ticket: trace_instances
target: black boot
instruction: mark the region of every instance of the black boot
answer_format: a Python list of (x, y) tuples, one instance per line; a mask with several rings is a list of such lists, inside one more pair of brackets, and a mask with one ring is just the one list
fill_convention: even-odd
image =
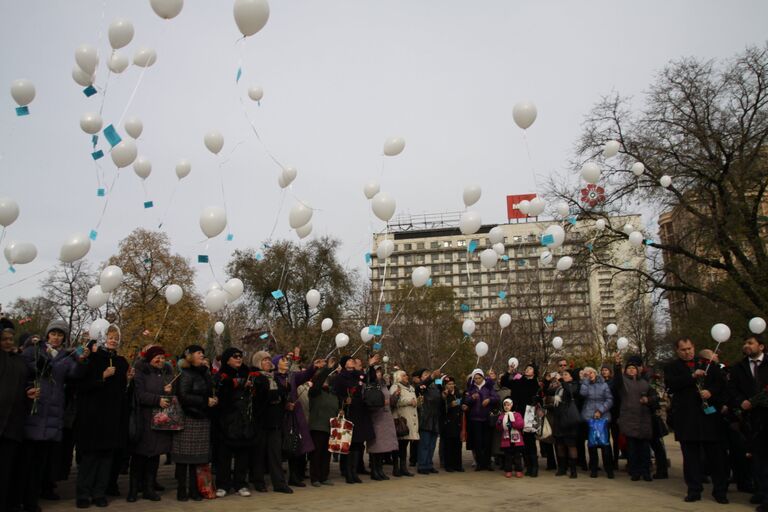
[(196, 469), (196, 465), (192, 464), (189, 464), (189, 476), (188, 480), (189, 484), (189, 498), (193, 501), (202, 501), (202, 497), (199, 491), (197, 486)]
[(537, 463), (535, 466), (534, 464), (531, 468), (530, 476), (534, 478), (538, 477), (539, 468)]
[(614, 479), (614, 467), (612, 459), (611, 446), (603, 446), (601, 449), (602, 453), (603, 463), (604, 468), (608, 479)]
[(409, 477), (413, 477), (414, 475), (408, 471), (408, 461), (406, 456), (401, 456), (400, 459), (400, 473), (402, 476)]
[(350, 451), (346, 457), (346, 462), (343, 469), (346, 483), (350, 484), (354, 484), (355, 482), (353, 474), (353, 467), (356, 468), (357, 462), (356, 456), (356, 452)]
[(399, 453), (398, 455), (397, 453), (392, 455), (393, 463), (393, 471), (392, 475), (395, 477), (401, 477), (402, 475), (400, 468), (400, 464)]
[(146, 460), (143, 496), (144, 499), (152, 501), (160, 501), (160, 497), (157, 493), (154, 488), (159, 462), (159, 458), (155, 457)]
[(378, 459), (379, 456), (376, 454), (370, 454), (369, 459), (369, 463), (371, 479), (377, 481), (384, 480), (380, 476), (378, 465), (379, 460)]
[(387, 475), (384, 470), (384, 457), (382, 454), (378, 454), (377, 456), (378, 464), (377, 462), (377, 467), (380, 479), (385, 481), (391, 479)]
[(139, 484), (142, 480), (144, 474), (146, 470), (145, 458), (140, 456), (134, 455), (131, 459), (129, 474), (129, 489), (125, 500), (132, 503), (137, 501), (137, 497), (139, 490)]
[(577, 459), (569, 459), (568, 463), (570, 471), (570, 473), (569, 478), (573, 479), (577, 478)]
[(187, 480), (187, 464), (176, 464), (176, 474), (175, 474), (177, 482), (177, 500), (183, 502), (188, 501)]
[(563, 457), (557, 456), (557, 471), (555, 475), (556, 476), (562, 476), (566, 475), (567, 471), (566, 463), (567, 464), (565, 457)]
[(598, 474), (598, 462), (597, 447), (588, 447), (589, 458), (589, 462), (590, 478), (597, 478)]

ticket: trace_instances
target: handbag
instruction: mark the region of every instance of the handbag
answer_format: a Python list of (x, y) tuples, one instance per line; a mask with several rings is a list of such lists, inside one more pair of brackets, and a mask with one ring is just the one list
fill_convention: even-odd
[(290, 414), (290, 424), (287, 432), (283, 434), (282, 443), (282, 452), (288, 457), (293, 457), (299, 454), (302, 437), (299, 431), (297, 423), (293, 414)]
[(598, 419), (590, 418), (588, 421), (589, 432), (588, 433), (588, 445), (590, 448), (595, 447), (610, 446), (607, 424), (607, 420), (603, 418)]
[(216, 499), (216, 489), (213, 480), (213, 478), (210, 464), (200, 464), (195, 467), (196, 475), (196, 485), (201, 496), (206, 499)]
[(348, 454), (352, 441), (354, 424), (345, 418), (343, 412), (336, 417), (330, 419), (330, 431), (328, 447), (328, 451), (332, 453), (336, 453), (345, 455)]
[(536, 434), (537, 439), (541, 442), (548, 443), (552, 443), (554, 439), (553, 437), (553, 433), (550, 422), (546, 415), (542, 419), (539, 430)]
[(184, 414), (176, 396), (170, 397), (162, 397), (170, 400), (170, 405), (166, 408), (154, 408), (152, 413), (151, 430), (168, 431), (179, 431), (184, 429)]
[(524, 426), (523, 431), (527, 433), (535, 433), (539, 431), (541, 420), (541, 418), (538, 413), (539, 409), (537, 406), (527, 405), (525, 409), (524, 420)]
[(378, 383), (373, 384), (367, 383), (363, 390), (363, 403), (370, 409), (375, 409), (383, 407), (385, 403), (385, 398), (380, 386)]
[(410, 434), (410, 430), (406, 418), (402, 417), (394, 418), (395, 429), (397, 437), (404, 437)]
[(497, 424), (497, 422), (501, 413), (499, 409), (497, 408), (493, 408), (489, 413), (487, 420), (487, 425), (490, 427), (495, 428)]

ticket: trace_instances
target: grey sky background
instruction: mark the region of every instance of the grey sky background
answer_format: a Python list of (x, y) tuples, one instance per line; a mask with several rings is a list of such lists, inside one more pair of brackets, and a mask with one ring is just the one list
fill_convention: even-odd
[[(135, 40), (120, 52), (130, 56), (142, 45), (156, 49), (159, 61), (146, 70), (127, 115), (141, 118), (145, 129), (138, 141), (139, 152), (153, 163), (145, 190), (131, 167), (121, 170), (96, 241), (87, 258), (98, 265), (116, 251), (118, 242), (138, 226), (153, 229), (168, 207), (163, 229), (170, 235), (174, 250), (191, 259), (198, 272), (198, 289), (204, 291), (212, 280), (210, 269), (196, 263), (196, 254), (208, 253), (219, 280), (234, 248), (259, 247), (276, 225), (273, 238), (299, 239), (288, 226), (288, 212), (297, 197), (315, 207), (312, 237), (328, 234), (342, 239), (341, 257), (349, 266), (364, 269), (364, 254), (370, 250), (371, 231), (384, 227), (371, 213), (361, 187), (373, 177), (396, 199), (398, 214), (463, 210), (461, 195), (465, 184), (480, 183), (484, 194), (476, 207), (485, 223), (505, 221), (505, 195), (535, 191), (531, 168), (541, 177), (566, 168), (584, 116), (601, 95), (614, 91), (635, 96), (638, 107), (644, 90), (667, 61), (683, 56), (723, 59), (767, 39), (768, 2), (762, 1), (460, 1), (272, 0), (270, 20), (262, 31), (240, 44), (230, 1), (187, 0), (178, 18), (162, 21), (151, 9), (148, 0), (1, 1), (0, 6), (0, 82), (5, 88), (0, 100), (0, 194), (17, 200), (22, 213), (5, 238), (36, 243), (40, 255), (35, 262), (0, 273), (0, 303), (37, 293), (40, 276), (8, 286), (56, 264), (60, 246), (70, 234), (94, 229), (105, 200), (96, 196), (97, 183), (89, 136), (78, 128), (81, 114), (99, 109), (102, 93), (87, 99), (71, 78), (75, 50), (82, 42), (97, 45), (101, 57), (96, 83), (105, 86), (110, 49), (106, 35), (109, 23), (120, 16), (134, 22)], [(215, 238), (207, 250), (197, 221), (204, 206), (221, 205), (220, 164), (234, 241)], [(124, 73), (110, 78), (103, 111), (104, 125), (117, 122), (142, 71), (131, 65)], [(299, 172), (278, 216), (282, 194), (277, 184), (278, 170), (245, 121), (245, 108), (273, 155)], [(16, 78), (30, 78), (38, 91), (27, 118), (16, 118), (9, 87)], [(528, 131), (529, 161), (521, 131), (512, 120), (512, 105), (527, 98), (535, 102), (540, 116)], [(406, 138), (406, 150), (394, 159), (381, 157), (383, 139), (394, 134)], [(202, 136), (215, 128), (223, 133), (226, 142), (218, 158), (205, 149)], [(180, 158), (191, 159), (192, 171), (169, 199), (178, 181), (173, 168)], [(265, 92), (260, 108), (246, 97), (249, 85), (261, 85)], [(108, 156), (100, 161), (109, 183), (117, 171)], [(241, 57), (243, 74), (239, 84), (234, 79)], [(155, 208), (143, 209), (145, 199), (154, 200)]]

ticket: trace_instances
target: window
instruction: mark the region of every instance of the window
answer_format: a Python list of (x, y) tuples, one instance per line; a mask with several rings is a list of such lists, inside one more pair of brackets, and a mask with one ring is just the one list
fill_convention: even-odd
[(404, 245), (404, 250), (411, 250), (412, 248), (412, 244), (408, 243), (407, 243), (405, 244)]
[(522, 243), (523, 239), (523, 237), (521, 236), (513, 236), (513, 242), (516, 243)]
[(423, 250), (425, 248), (425, 244), (423, 242), (419, 242), (418, 244), (417, 242), (417, 250)]
[(432, 249), (436, 249), (440, 247), (440, 243), (438, 242), (431, 242), (430, 244), (430, 248)]
[(444, 247), (442, 248), (450, 248), (452, 246), (451, 241), (444, 241), (442, 246)]
[(459, 240), (457, 243), (457, 247), (465, 247), (466, 245), (466, 241), (464, 240)]
[(404, 264), (410, 265), (411, 263), (412, 265), (412, 257), (411, 255), (408, 255), (404, 256)]

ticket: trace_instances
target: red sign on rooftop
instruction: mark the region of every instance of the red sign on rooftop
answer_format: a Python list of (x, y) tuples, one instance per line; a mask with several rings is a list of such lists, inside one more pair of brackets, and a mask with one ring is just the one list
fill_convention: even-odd
[(520, 212), (518, 204), (524, 200), (530, 200), (536, 197), (536, 194), (521, 194), (517, 195), (507, 195), (507, 216), (508, 220), (525, 218), (528, 216)]

